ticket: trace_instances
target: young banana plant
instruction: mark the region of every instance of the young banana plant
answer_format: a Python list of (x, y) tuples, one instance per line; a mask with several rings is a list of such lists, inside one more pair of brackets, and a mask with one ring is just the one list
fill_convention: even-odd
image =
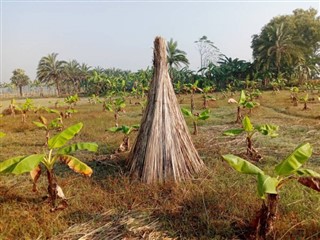
[(213, 97), (208, 94), (214, 90), (214, 87), (210, 86), (206, 86), (208, 87), (204, 87), (203, 90), (203, 109), (207, 109), (208, 107), (208, 101), (210, 100), (214, 101), (217, 99)]
[(39, 116), (39, 118), (40, 122), (36, 121), (33, 121), (33, 122), (37, 127), (45, 130), (46, 132), (46, 141), (45, 146), (48, 146), (48, 142), (50, 137), (50, 131), (52, 130), (56, 130), (61, 131), (63, 127), (63, 123), (62, 116), (59, 111), (52, 109), (47, 109), (48, 112), (55, 113), (59, 116), (49, 122), (48, 121), (45, 117), (41, 116)]
[(73, 95), (72, 95), (65, 98), (64, 102), (68, 104), (68, 108), (65, 112), (65, 118), (69, 118), (73, 115), (72, 114), (77, 112), (78, 111), (74, 109), (74, 108), (79, 100), (80, 100), (77, 94)]
[(118, 153), (121, 152), (129, 151), (131, 147), (130, 143), (129, 136), (131, 132), (136, 131), (139, 129), (140, 125), (135, 125), (129, 126), (123, 125), (120, 127), (114, 127), (107, 129), (108, 131), (113, 132), (122, 132), (124, 135), (123, 141), (119, 147), (117, 151)]
[(119, 112), (123, 112), (125, 111), (124, 108), (126, 107), (125, 100), (124, 98), (117, 98), (109, 103), (105, 103), (104, 106), (105, 110), (112, 112), (114, 112), (115, 126), (116, 127), (118, 127), (118, 124)]
[(320, 190), (320, 174), (310, 169), (303, 168), (302, 165), (312, 156), (312, 146), (308, 143), (300, 145), (285, 159), (275, 166), (273, 176), (268, 175), (262, 170), (248, 161), (234, 155), (228, 154), (222, 156), (232, 168), (241, 173), (248, 174), (255, 176), (257, 180), (257, 191), (259, 196), (262, 200), (262, 205), (255, 224), (257, 237), (256, 239), (265, 239), (272, 232), (274, 223), (276, 219), (279, 200), (279, 193), (281, 188), (290, 180), (295, 180), (305, 186), (313, 189), (319, 192)]
[(192, 84), (192, 83), (185, 84), (184, 87), (185, 89), (191, 93), (191, 100), (190, 98), (191, 102), (190, 102), (191, 104), (191, 112), (192, 114), (195, 108), (194, 95), (197, 91), (203, 92), (203, 90), (202, 89), (198, 87), (199, 82), (198, 80), (196, 81)]
[(101, 102), (103, 101), (99, 98), (100, 97), (94, 94), (93, 94), (88, 98), (88, 102), (91, 104), (103, 103)]
[(254, 127), (251, 122), (248, 116), (245, 116), (242, 121), (242, 128), (233, 129), (227, 130), (223, 132), (223, 135), (228, 136), (236, 136), (245, 132), (246, 134), (247, 152), (246, 150), (247, 155), (251, 160), (255, 161), (259, 161), (263, 158), (253, 146), (252, 141), (253, 136), (256, 132), (260, 132), (261, 134), (266, 135), (272, 137), (277, 137), (278, 135), (277, 131), (279, 127), (275, 125), (270, 124), (266, 124), (259, 126)]
[[(86, 142), (76, 143), (70, 145), (66, 145), (69, 140), (73, 139), (75, 135), (79, 133), (83, 126), (84, 125), (80, 122), (66, 129), (62, 132), (52, 137), (48, 141), (47, 151), (42, 154), (35, 154), (27, 156), (19, 156), (11, 158), (0, 163), (0, 173), (12, 173), (18, 175), (26, 172), (30, 172), (33, 182), (33, 190), (37, 191), (36, 184), (41, 174), (41, 165), (45, 168), (47, 175), (49, 200), (51, 204), (51, 211), (65, 208), (67, 205), (66, 197), (65, 197), (61, 188), (57, 183), (57, 180), (54, 173), (54, 167), (58, 161), (68, 165), (71, 170), (86, 176), (91, 176), (92, 172), (93, 172), (91, 168), (71, 154), (78, 150), (87, 150), (93, 152), (97, 151), (98, 145), (95, 143), (90, 143)], [(56, 201), (59, 196), (62, 200), (58, 207), (56, 205)]]
[(26, 121), (27, 116), (27, 112), (28, 112), (35, 109), (35, 107), (32, 99), (27, 98), (24, 103), (20, 106), (16, 106), (16, 109), (21, 111), (22, 113), (22, 122), (25, 123)]
[(298, 106), (298, 98), (299, 88), (297, 87), (293, 87), (291, 88), (290, 89), (291, 94), (290, 97), (292, 101), (293, 105), (294, 106)]
[(195, 113), (197, 114), (192, 113), (192, 112), (185, 108), (181, 108), (182, 113), (187, 117), (191, 117), (193, 121), (194, 130), (193, 134), (196, 135), (198, 134), (198, 125), (197, 125), (199, 120), (203, 120), (203, 121), (209, 118), (210, 116), (210, 110), (208, 109), (200, 113)]
[(71, 109), (73, 109), (76, 105), (76, 103), (80, 100), (77, 94), (69, 96), (64, 99), (64, 102), (68, 104), (68, 108)]
[(242, 119), (241, 108), (245, 108), (249, 109), (250, 113), (254, 107), (259, 106), (259, 104), (258, 102), (250, 101), (247, 97), (244, 90), (242, 90), (240, 94), (240, 97), (238, 101), (232, 98), (228, 99), (228, 103), (236, 103), (237, 105), (237, 110), (236, 123), (240, 123)]
[(300, 98), (300, 100), (304, 105), (303, 109), (301, 110), (306, 110), (311, 109), (307, 106), (308, 100), (309, 102), (309, 97), (308, 92), (304, 97)]

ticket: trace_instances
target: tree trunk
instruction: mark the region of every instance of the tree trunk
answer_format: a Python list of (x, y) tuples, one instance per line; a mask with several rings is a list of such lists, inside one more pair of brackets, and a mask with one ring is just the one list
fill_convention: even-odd
[(47, 170), (48, 188), (48, 192), (52, 209), (53, 210), (54, 210), (56, 205), (55, 204), (57, 197), (57, 191), (56, 189), (57, 185), (53, 170), (52, 168), (51, 170)]
[(259, 223), (258, 222), (257, 233), (258, 237), (257, 239), (261, 240), (265, 240), (267, 237), (272, 231), (274, 227), (274, 221), (275, 223), (278, 208), (279, 196), (276, 194), (268, 194), (267, 197), (267, 205), (264, 201), (263, 203), (260, 210)]
[(304, 102), (304, 105), (303, 110), (307, 110), (308, 109), (307, 104), (307, 102)]
[(118, 127), (118, 119), (119, 117), (118, 112), (115, 112), (114, 116), (115, 122), (115, 127)]
[(26, 122), (27, 114), (26, 116), (27, 112), (26, 111), (22, 111), (22, 122), (25, 123), (26, 123)]
[(62, 96), (61, 95), (61, 91), (60, 80), (58, 79), (56, 79), (55, 83), (56, 81), (56, 88), (58, 97)]
[(249, 158), (253, 161), (259, 162), (262, 158), (262, 157), (258, 152), (252, 145), (252, 141), (250, 137), (248, 137), (246, 138), (247, 144), (247, 154)]
[(206, 109), (208, 108), (208, 101), (206, 96), (203, 96), (204, 101), (203, 102), (203, 108)]
[(192, 89), (191, 96), (191, 113), (193, 113), (195, 107), (194, 100), (194, 92)]
[(154, 66), (153, 77), (150, 86), (147, 103), (137, 138), (129, 155), (128, 162), (131, 177), (135, 177), (146, 183), (172, 181), (181, 181), (187, 179), (204, 168), (204, 164), (193, 145), (189, 132), (174, 92), (168, 72), (166, 49), (166, 42), (163, 38), (157, 37), (154, 43)]
[(46, 130), (46, 139), (45, 146), (48, 146), (48, 142), (50, 137), (50, 133), (49, 130)]
[(237, 114), (236, 123), (241, 123), (242, 119), (241, 111), (241, 107), (239, 105), (237, 108)]
[(194, 133), (192, 134), (197, 135), (198, 133), (198, 127), (196, 121), (193, 122), (194, 129)]
[(23, 96), (22, 87), (23, 86), (19, 86), (19, 90), (20, 96), (21, 98)]

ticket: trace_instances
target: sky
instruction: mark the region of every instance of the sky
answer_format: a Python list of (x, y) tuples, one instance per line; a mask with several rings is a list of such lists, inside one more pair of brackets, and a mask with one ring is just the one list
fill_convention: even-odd
[(249, 1), (236, 0), (232, 1), (203, 0), (197, 1), (162, 0), (140, 1), (97, 1), (52, 0), (48, 1), (12, 0), (0, 0), (0, 44), (0, 82), (10, 82), (13, 69), (20, 68), (24, 69), (31, 80), (36, 79), (36, 69), (41, 58), (51, 53), (58, 53), (58, 59), (68, 61), (75, 59), (80, 63), (85, 63), (92, 67), (115, 68), (134, 71), (145, 68), (152, 65), (153, 47), (153, 41), (156, 36), (161, 36), (168, 40), (172, 39), (178, 42), (178, 48), (186, 52), (192, 70), (198, 70), (200, 66), (200, 55), (194, 42), (205, 34), (226, 56), (251, 61), (252, 57), (251, 43), (252, 35), (260, 33), (262, 27), (274, 17), (280, 15), (291, 14), (293, 10), (298, 8), (307, 9), (312, 7), (320, 11), (320, 0), (288, 1), (267, 0)]

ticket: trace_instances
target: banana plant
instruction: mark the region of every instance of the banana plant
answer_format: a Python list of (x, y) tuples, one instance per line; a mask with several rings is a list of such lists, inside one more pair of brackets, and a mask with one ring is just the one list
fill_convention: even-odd
[(250, 113), (254, 107), (259, 106), (259, 104), (258, 102), (250, 101), (247, 97), (244, 90), (242, 90), (240, 94), (240, 97), (238, 101), (232, 98), (228, 99), (228, 103), (235, 103), (237, 104), (237, 108), (236, 123), (240, 123), (242, 119), (241, 108), (245, 108), (249, 109)]
[(233, 129), (227, 130), (223, 132), (223, 135), (228, 136), (236, 136), (241, 134), (244, 133), (246, 134), (246, 142), (247, 144), (246, 153), (249, 158), (254, 161), (259, 161), (263, 158), (253, 146), (252, 141), (252, 139), (255, 133), (260, 132), (261, 134), (269, 136), (273, 138), (278, 136), (277, 132), (279, 127), (275, 125), (270, 124), (266, 124), (258, 126), (253, 126), (248, 116), (245, 116), (242, 121), (242, 128)]
[(64, 102), (67, 104), (68, 104), (68, 108), (65, 112), (65, 118), (69, 118), (73, 115), (72, 114), (77, 112), (78, 111), (74, 109), (74, 108), (79, 100), (80, 100), (78, 96), (78, 94), (74, 94), (76, 95), (72, 95), (65, 98)]
[(300, 100), (304, 105), (303, 109), (301, 110), (306, 110), (311, 109), (307, 106), (308, 100), (309, 102), (309, 97), (308, 92), (304, 97), (300, 98)]
[(69, 96), (64, 99), (64, 102), (68, 104), (68, 109), (73, 109), (76, 105), (76, 103), (80, 100), (78, 96), (78, 94), (73, 95)]
[(290, 95), (293, 104), (294, 106), (298, 106), (298, 98), (299, 88), (297, 87), (292, 87), (291, 89), (290, 87), (291, 97)]
[(214, 87), (210, 86), (206, 86), (208, 87), (204, 87), (203, 90), (203, 96), (202, 94), (203, 100), (203, 109), (207, 109), (208, 107), (208, 101), (210, 100), (214, 101), (217, 99), (213, 97), (208, 94), (214, 90)]
[[(84, 142), (71, 144), (72, 145), (66, 145), (69, 140), (73, 139), (75, 135), (79, 133), (83, 126), (81, 122), (71, 126), (48, 140), (48, 145), (45, 153), (39, 154), (34, 154), (27, 156), (19, 156), (11, 158), (0, 163), (0, 173), (22, 174), (26, 172), (30, 172), (33, 182), (33, 191), (37, 190), (36, 184), (42, 172), (41, 165), (45, 168), (47, 175), (49, 200), (51, 204), (51, 211), (61, 209), (67, 206), (67, 200), (63, 193), (61, 187), (57, 184), (57, 180), (54, 173), (54, 167), (58, 161), (69, 166), (69, 168), (76, 172), (87, 176), (91, 176), (93, 171), (90, 167), (72, 155), (71, 154), (78, 150), (87, 150), (93, 152), (97, 151), (98, 145), (95, 143)], [(58, 206), (56, 206), (56, 201), (59, 196), (62, 200)]]
[(198, 87), (199, 82), (198, 80), (196, 81), (192, 84), (193, 83), (189, 83), (184, 85), (184, 89), (185, 89), (191, 93), (191, 99), (190, 97), (191, 103), (191, 112), (192, 114), (195, 108), (194, 98), (194, 94), (198, 91), (203, 92), (203, 90), (202, 89)]
[(100, 97), (94, 94), (93, 94), (88, 98), (88, 102), (91, 104), (103, 103), (101, 102), (103, 101), (99, 98)]
[(137, 131), (139, 129), (140, 125), (135, 125), (129, 126), (123, 125), (120, 127), (114, 127), (107, 129), (108, 131), (113, 132), (122, 132), (124, 135), (123, 141), (119, 147), (117, 151), (118, 152), (122, 152), (129, 151), (131, 147), (130, 144), (129, 136), (133, 131)]
[(124, 108), (126, 107), (125, 100), (124, 98), (119, 98), (115, 99), (109, 103), (104, 102), (104, 109), (111, 112), (114, 112), (115, 126), (116, 127), (118, 127), (118, 124), (119, 112), (123, 112), (125, 111)]
[(35, 109), (35, 107), (32, 99), (27, 98), (23, 104), (21, 106), (17, 106), (15, 107), (16, 109), (21, 111), (22, 113), (22, 122), (25, 123), (26, 121), (27, 116), (27, 112), (28, 112)]
[(255, 176), (257, 180), (257, 191), (259, 196), (262, 200), (262, 205), (255, 223), (256, 232), (258, 237), (257, 239), (265, 239), (272, 232), (274, 223), (276, 219), (279, 200), (279, 193), (281, 189), (288, 181), (293, 180), (297, 181), (301, 184), (314, 190), (320, 192), (320, 174), (310, 169), (303, 168), (303, 164), (312, 156), (312, 147), (309, 143), (305, 143), (298, 146), (290, 155), (275, 166), (273, 175), (269, 175), (259, 168), (246, 160), (231, 154), (224, 155), (222, 156), (232, 168), (241, 173), (248, 174)]
[(193, 113), (189, 110), (185, 108), (181, 108), (182, 113), (187, 117), (191, 117), (191, 118), (193, 121), (194, 130), (193, 134), (196, 135), (198, 134), (198, 122), (199, 120), (203, 120), (203, 121), (209, 118), (210, 116), (210, 111), (211, 110), (207, 109), (200, 113)]
[[(49, 122), (48, 121), (45, 117), (41, 116), (39, 116), (39, 118), (40, 122), (36, 121), (33, 121), (33, 122), (38, 128), (46, 130), (45, 131), (45, 135), (46, 139), (45, 146), (48, 146), (48, 142), (50, 137), (50, 131), (52, 130), (56, 130), (61, 131), (63, 127), (63, 124), (62, 117), (59, 112), (58, 113), (57, 111), (58, 117), (54, 119)], [(50, 111), (54, 111), (56, 110), (52, 110)]]

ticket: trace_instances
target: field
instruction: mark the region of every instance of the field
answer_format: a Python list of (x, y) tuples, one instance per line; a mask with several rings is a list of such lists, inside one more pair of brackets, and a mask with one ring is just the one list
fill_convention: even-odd
[[(86, 235), (85, 239), (248, 239), (252, 231), (250, 227), (261, 205), (256, 189), (256, 180), (253, 176), (239, 174), (223, 161), (221, 155), (231, 153), (245, 157), (245, 136), (229, 137), (223, 136), (222, 131), (240, 126), (235, 124), (236, 114), (236, 106), (228, 103), (221, 93), (215, 94), (217, 100), (209, 102), (210, 118), (205, 121), (199, 121), (199, 134), (192, 137), (196, 148), (208, 169), (188, 182), (176, 184), (172, 183), (149, 185), (129, 179), (126, 167), (126, 157), (128, 153), (114, 154), (123, 139), (122, 133), (111, 133), (104, 130), (114, 126), (113, 113), (104, 111), (101, 104), (89, 104), (87, 98), (82, 98), (75, 108), (79, 111), (70, 118), (64, 120), (65, 127), (83, 121), (84, 127), (74, 141), (98, 142), (99, 148), (97, 153), (80, 152), (76, 156), (91, 166), (94, 172), (90, 179), (70, 171), (65, 165), (57, 165), (56, 170), (57, 178), (68, 199), (69, 206), (64, 210), (51, 213), (48, 203), (43, 200), (47, 190), (44, 177), (39, 181), (39, 193), (32, 192), (32, 184), (29, 174), (18, 175), (0, 175), (0, 239), (77, 239)], [(279, 126), (279, 137), (271, 138), (257, 134), (254, 137), (254, 145), (263, 158), (257, 165), (271, 175), (273, 166), (283, 159), (301, 143), (310, 142), (313, 147), (313, 155), (307, 164), (308, 168), (320, 172), (320, 112), (320, 104), (317, 95), (309, 95), (317, 100), (310, 101), (308, 110), (302, 110), (304, 104), (292, 105), (289, 91), (282, 91), (276, 94), (272, 92), (264, 92), (259, 99), (260, 106), (254, 109), (249, 117), (254, 124), (272, 123)], [(279, 212), (274, 231), (268, 238), (272, 239), (320, 239), (320, 194), (292, 181), (281, 190)], [(29, 113), (26, 124), (21, 122), (21, 116), (3, 116), (0, 120), (0, 130), (6, 133), (5, 137), (0, 139), (0, 162), (13, 156), (41, 153), (45, 139), (45, 132), (31, 123), (39, 118), (40, 113)], [(120, 113), (119, 123), (128, 125), (139, 124), (142, 114), (141, 106), (134, 103), (142, 100), (132, 98), (132, 104), (127, 100), (126, 113)], [(55, 99), (34, 99), (36, 104), (54, 107)], [(181, 107), (189, 107), (190, 95), (180, 95)], [(196, 95), (196, 110), (200, 111), (202, 104), (201, 95)], [(1, 111), (8, 106), (9, 101), (1, 101)], [(186, 119), (188, 125), (192, 133), (192, 123), (190, 119)], [(42, 114), (50, 119), (52, 115), (46, 113)], [(129, 136), (133, 142), (136, 133)]]

